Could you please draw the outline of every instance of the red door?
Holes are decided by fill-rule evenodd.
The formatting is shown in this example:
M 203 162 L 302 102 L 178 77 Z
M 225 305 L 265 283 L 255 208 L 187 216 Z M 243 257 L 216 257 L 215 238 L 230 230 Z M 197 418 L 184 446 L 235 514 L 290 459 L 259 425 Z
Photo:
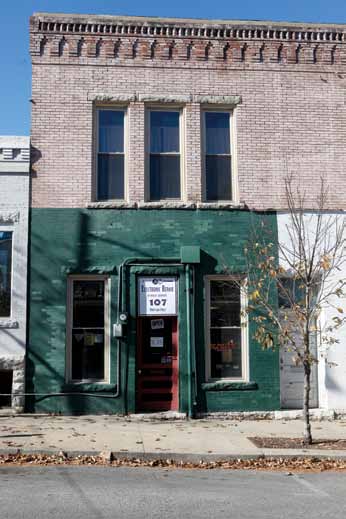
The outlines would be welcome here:
M 179 406 L 178 393 L 178 349 L 177 326 L 177 317 L 158 317 L 138 317 L 137 354 L 137 411 L 159 411 L 178 410 Z

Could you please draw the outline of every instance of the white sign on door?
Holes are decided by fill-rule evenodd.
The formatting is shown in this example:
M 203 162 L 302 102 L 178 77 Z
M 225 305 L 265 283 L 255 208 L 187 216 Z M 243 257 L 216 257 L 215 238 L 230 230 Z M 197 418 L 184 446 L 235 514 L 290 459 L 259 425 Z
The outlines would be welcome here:
M 156 277 L 152 278 L 148 277 L 140 277 L 138 280 L 138 297 L 139 315 L 143 316 L 158 315 L 167 315 L 172 316 L 177 315 L 177 279 L 174 277 Z

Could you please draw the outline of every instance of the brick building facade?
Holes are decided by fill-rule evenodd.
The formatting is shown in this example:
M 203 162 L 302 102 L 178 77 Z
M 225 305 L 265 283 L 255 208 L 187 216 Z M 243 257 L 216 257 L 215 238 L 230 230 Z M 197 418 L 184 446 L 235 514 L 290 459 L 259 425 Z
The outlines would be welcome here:
M 334 188 L 330 209 L 343 209 L 346 174 L 344 169 L 346 58 L 346 32 L 343 26 L 115 17 L 37 14 L 31 18 L 33 171 L 32 178 L 30 331 L 27 379 L 27 389 L 46 396 L 28 399 L 28 409 L 68 412 L 118 412 L 173 409 L 185 412 L 278 409 L 280 402 L 278 353 L 262 352 L 251 330 L 242 331 L 240 312 L 245 296 L 228 274 L 239 275 L 244 271 L 243 250 L 252 228 L 264 220 L 277 236 L 276 211 L 285 207 L 284 178 L 295 174 L 307 187 L 307 203 L 317 198 L 317 179 L 323 176 Z M 141 312 L 140 290 L 155 290 L 151 282 L 171 285 L 177 304 L 172 314 Z M 101 315 L 99 322 L 84 312 L 88 306 Z M 95 372 L 89 366 L 99 361 L 98 350 L 104 359 Z

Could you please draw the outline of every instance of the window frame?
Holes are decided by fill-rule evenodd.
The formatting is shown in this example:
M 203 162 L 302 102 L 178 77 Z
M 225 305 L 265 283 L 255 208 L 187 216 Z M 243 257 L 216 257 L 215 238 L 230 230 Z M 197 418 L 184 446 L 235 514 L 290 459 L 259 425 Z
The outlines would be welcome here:
M 145 202 L 149 202 L 153 203 L 157 202 L 162 203 L 169 202 L 178 202 L 185 201 L 186 197 L 185 178 L 185 124 L 186 119 L 184 106 L 172 104 L 158 104 L 156 105 L 149 105 L 145 107 L 145 183 L 144 190 Z M 166 198 L 155 200 L 151 199 L 150 194 L 150 167 L 151 123 L 150 113 L 155 111 L 162 112 L 179 112 L 179 151 L 180 159 L 179 163 L 180 167 L 180 198 Z
M 207 382 L 229 381 L 230 382 L 249 382 L 249 336 L 248 317 L 245 311 L 248 303 L 247 288 L 247 279 L 245 276 L 227 275 L 209 275 L 204 277 L 205 293 L 205 378 Z M 211 377 L 211 371 L 210 326 L 211 319 L 210 318 L 210 296 L 211 292 L 210 287 L 212 281 L 232 281 L 236 280 L 241 283 L 240 294 L 240 318 L 241 340 L 242 370 L 242 377 L 231 377 L 215 378 Z
M 66 358 L 65 381 L 68 383 L 77 385 L 86 383 L 97 384 L 106 384 L 110 383 L 110 343 L 111 339 L 110 334 L 110 313 L 111 301 L 110 297 L 111 293 L 111 280 L 109 276 L 105 275 L 72 275 L 67 277 L 67 293 L 66 316 Z M 104 281 L 104 373 L 105 377 L 102 379 L 72 379 L 72 339 L 73 317 L 73 287 L 74 281 Z
M 0 316 L 0 324 L 2 321 L 6 321 L 13 319 L 13 302 L 14 296 L 13 298 L 14 278 L 14 255 L 15 247 L 14 249 L 15 234 L 15 230 L 13 226 L 11 225 L 1 225 L 0 228 L 0 232 L 11 232 L 12 236 L 11 253 L 11 276 L 10 299 L 10 314 L 7 316 Z
M 128 116 L 129 106 L 126 104 L 108 105 L 110 104 L 96 104 L 94 111 L 94 168 L 94 194 L 93 199 L 97 202 L 128 202 L 128 147 Z M 124 113 L 124 153 L 123 151 L 124 159 L 124 198 L 118 198 L 100 199 L 98 195 L 98 166 L 99 144 L 99 113 L 102 111 L 119 111 Z M 117 152 L 112 154 L 118 154 Z
M 236 141 L 237 143 L 236 124 L 236 107 L 224 105 L 213 106 L 209 105 L 205 105 L 201 107 L 201 127 L 202 131 L 201 148 L 202 178 L 202 199 L 204 203 L 225 203 L 230 202 L 235 203 L 239 203 L 239 190 L 237 168 L 237 148 Z M 206 174 L 207 176 L 206 167 L 206 148 L 207 150 L 206 141 L 206 119 L 205 114 L 210 112 L 226 113 L 229 115 L 230 129 L 230 143 L 231 165 L 231 169 L 230 173 L 231 181 L 232 197 L 225 199 L 211 200 L 207 198 L 207 192 L 206 187 L 207 183 Z

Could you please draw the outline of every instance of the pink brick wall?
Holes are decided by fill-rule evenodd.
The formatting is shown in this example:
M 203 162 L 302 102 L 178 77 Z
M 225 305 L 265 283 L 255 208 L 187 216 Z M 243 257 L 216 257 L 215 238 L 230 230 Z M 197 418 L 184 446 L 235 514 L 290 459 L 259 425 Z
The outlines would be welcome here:
M 171 37 L 108 35 L 95 36 L 85 34 L 83 44 L 81 36 L 67 32 L 64 36 L 38 26 L 39 16 L 32 19 L 31 47 L 33 64 L 32 100 L 32 144 L 38 151 L 32 178 L 32 206 L 37 207 L 83 207 L 93 200 L 93 129 L 94 97 L 101 94 L 111 96 L 136 94 L 136 100 L 128 104 L 128 198 L 130 202 L 142 202 L 144 198 L 144 170 L 145 162 L 144 125 L 145 103 L 137 101 L 141 94 L 164 96 L 191 96 L 191 102 L 185 103 L 185 189 L 187 201 L 198 202 L 202 201 L 200 126 L 200 106 L 196 96 L 241 96 L 242 101 L 236 109 L 239 199 L 255 209 L 281 208 L 285 207 L 284 180 L 288 174 L 295 174 L 306 188 L 308 206 L 312 206 L 318 190 L 319 177 L 323 176 L 331 189 L 330 208 L 346 209 L 346 112 L 345 108 L 346 60 L 344 33 L 333 33 L 342 41 L 335 43 L 329 41 L 307 42 L 253 41 L 239 36 L 238 40 L 192 38 L 176 38 L 173 46 Z M 193 45 L 189 60 L 187 49 L 192 40 Z M 245 43 L 245 52 L 239 51 Z

